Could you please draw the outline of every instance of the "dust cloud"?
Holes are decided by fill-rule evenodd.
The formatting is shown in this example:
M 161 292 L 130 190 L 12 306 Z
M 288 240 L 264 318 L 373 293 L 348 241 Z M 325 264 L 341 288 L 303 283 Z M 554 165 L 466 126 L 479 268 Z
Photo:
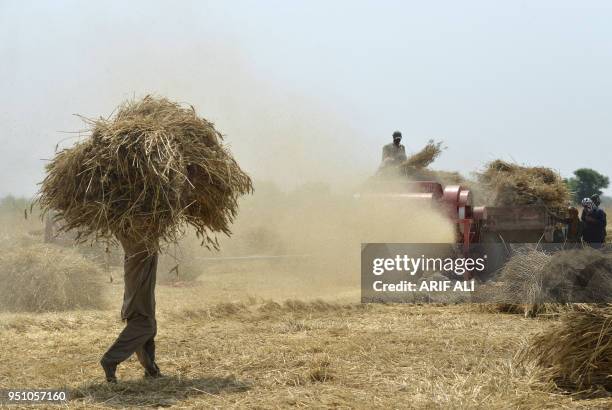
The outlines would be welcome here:
M 351 107 L 339 107 L 339 102 L 319 100 L 316 96 L 299 94 L 275 81 L 250 65 L 238 48 L 217 40 L 204 43 L 198 54 L 185 53 L 180 76 L 176 76 L 176 68 L 167 57 L 154 62 L 157 74 L 152 78 L 139 59 L 132 60 L 99 95 L 104 104 L 82 104 L 86 108 L 75 111 L 91 116 L 110 114 L 121 99 L 153 93 L 193 105 L 199 114 L 214 122 L 241 166 L 255 180 L 255 194 L 242 200 L 231 238 L 220 237 L 221 251 L 212 252 L 202 248 L 189 230 L 179 247 L 170 247 L 162 259 L 160 277 L 163 281 L 173 276 L 185 279 L 199 278 L 215 288 L 220 278 L 231 287 L 259 295 L 303 297 L 306 291 L 311 297 L 347 288 L 352 292 L 358 288 L 360 244 L 364 242 L 453 242 L 453 228 L 444 218 L 426 206 L 355 198 L 365 181 L 376 171 L 382 147 L 391 137 L 381 136 L 379 146 L 365 146 L 364 124 L 355 123 L 342 113 Z M 216 59 L 214 64 L 200 64 L 203 57 Z M 263 257 L 258 259 L 238 259 L 246 256 Z M 133 94 L 126 95 L 126 90 L 134 90 Z M 394 128 L 389 123 L 389 135 Z
M 163 258 L 161 277 L 170 278 L 169 269 L 177 264 L 183 277 L 195 276 L 209 286 L 232 287 L 232 298 L 239 299 L 249 295 L 280 300 L 290 298 L 308 299 L 323 298 L 358 300 L 360 289 L 360 260 L 361 244 L 366 242 L 449 243 L 454 241 L 454 226 L 431 205 L 423 204 L 419 205 L 405 200 L 382 200 L 378 197 L 356 196 L 363 188 L 362 184 L 335 190 L 324 182 L 304 184 L 288 192 L 281 191 L 274 183 L 259 182 L 254 195 L 242 201 L 240 213 L 233 227 L 233 236 L 220 238 L 221 251 L 213 252 L 201 248 L 194 237 L 188 234 L 178 248 L 170 249 Z
M 254 177 L 255 194 L 242 200 L 231 238 L 220 238 L 221 250 L 213 253 L 201 248 L 189 232 L 178 248 L 170 249 L 163 265 L 168 271 L 178 265 L 182 276 L 200 276 L 200 281 L 218 273 L 239 275 L 236 286 L 251 291 L 276 297 L 281 293 L 290 291 L 296 297 L 313 297 L 336 292 L 340 289 L 358 290 L 360 249 L 363 242 L 454 242 L 454 227 L 432 207 L 403 201 L 389 201 L 355 196 L 364 190 L 364 185 L 376 171 L 382 147 L 390 138 L 381 137 L 380 147 L 362 146 L 361 124 L 351 122 L 329 101 L 319 101 L 316 97 L 297 94 L 265 79 L 260 73 L 246 69 L 237 49 L 214 49 L 225 58 L 214 66 L 206 67 L 205 74 L 193 72 L 191 78 L 200 84 L 205 93 L 183 93 L 185 100 L 192 102 L 200 114 L 212 120 L 226 136 L 226 141 L 242 167 Z M 246 256 L 262 257 L 258 259 L 238 259 Z M 389 123 L 389 135 L 394 126 Z
M 56 143 L 67 135 L 50 134 L 50 130 L 78 130 L 84 126 L 72 113 L 80 113 L 87 117 L 108 116 L 122 100 L 152 93 L 193 105 L 199 114 L 214 122 L 243 169 L 250 173 L 255 181 L 255 195 L 243 199 L 231 238 L 221 238 L 221 252 L 212 252 L 202 248 L 189 230 L 178 247 L 170 246 L 162 259 L 159 278 L 163 281 L 180 271 L 179 278 L 206 281 L 216 287 L 221 279 L 237 289 L 237 297 L 249 293 L 278 297 L 313 297 L 336 294 L 342 289 L 352 294 L 358 289 L 360 244 L 364 242 L 452 242 L 454 229 L 446 219 L 427 207 L 411 204 L 356 198 L 364 183 L 377 169 L 381 146 L 390 139 L 381 135 L 380 147 L 365 146 L 359 126 L 343 115 L 350 107 L 339 108 L 333 101 L 320 101 L 314 96 L 300 95 L 270 79 L 245 61 L 240 50 L 217 39 L 201 44 L 197 54 L 174 48 L 183 57 L 179 74 L 172 58 L 150 52 L 146 44 L 122 55 L 121 68 L 105 83 L 104 69 L 120 63 L 111 56 L 93 69 L 101 71 L 95 81 L 65 93 L 71 99 L 62 99 L 46 105 L 47 120 L 35 122 L 27 129 L 28 135 L 47 135 L 40 146 L 48 146 L 48 153 L 36 153 L 37 158 L 52 156 Z M 77 138 L 70 136 L 60 143 L 60 148 L 72 145 Z M 202 59 L 214 59 L 215 64 L 202 64 Z M 108 51 L 100 44 L 99 54 L 106 55 Z

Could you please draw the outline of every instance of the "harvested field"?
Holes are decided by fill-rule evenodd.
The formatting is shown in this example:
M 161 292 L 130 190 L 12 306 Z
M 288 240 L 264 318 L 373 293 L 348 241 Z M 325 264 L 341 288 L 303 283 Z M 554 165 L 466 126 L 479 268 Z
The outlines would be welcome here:
M 30 403 L 6 404 L 13 390 L 35 398 L 43 389 L 68 392 L 66 403 L 36 405 L 39 409 L 484 409 L 612 409 L 612 312 L 600 302 L 612 296 L 612 246 L 602 246 L 603 215 L 581 200 L 599 193 L 602 207 L 612 211 L 612 124 L 609 120 L 609 33 L 612 8 L 606 2 L 445 2 L 187 1 L 87 1 L 60 7 L 54 1 L 0 1 L 1 72 L 0 251 L 0 408 L 31 408 Z
M 235 262 L 205 273 L 190 287 L 158 286 L 159 315 L 158 354 L 160 366 L 168 377 L 153 381 L 143 380 L 139 363 L 134 358 L 119 367 L 120 384 L 113 386 L 105 384 L 98 362 L 100 356 L 123 326 L 118 317 L 122 284 L 105 284 L 109 301 L 118 308 L 101 311 L 77 311 L 36 315 L 0 313 L 0 363 L 0 388 L 15 386 L 37 388 L 67 386 L 73 397 L 67 408 L 91 408 L 175 406 L 179 408 L 311 407 L 398 408 L 604 408 L 612 403 L 610 397 L 580 397 L 561 394 L 536 366 L 519 365 L 514 359 L 517 349 L 528 338 L 553 326 L 557 321 L 524 319 L 521 315 L 487 314 L 468 306 L 361 305 L 357 303 L 358 289 L 350 284 L 320 285 L 317 297 L 311 292 L 302 296 L 310 279 L 305 273 L 288 275 L 278 266 L 274 269 L 261 263 Z M 263 284 L 259 281 L 265 273 L 268 280 Z M 28 360 L 20 352 L 29 351 Z
M 401 214 L 388 207 L 347 214 L 347 204 L 328 194 L 321 198 L 308 191 L 307 199 L 316 198 L 318 209 L 310 207 L 299 195 L 253 196 L 246 203 L 235 227 L 235 238 L 222 241 L 223 252 L 214 254 L 201 247 L 190 233 L 181 244 L 183 256 L 179 278 L 164 280 L 177 274 L 160 268 L 157 292 L 159 332 L 157 339 L 158 363 L 167 377 L 157 381 L 143 380 L 141 367 L 133 358 L 118 368 L 119 385 L 107 385 L 97 361 L 124 325 L 118 318 L 123 289 L 121 266 L 114 267 L 112 284 L 105 273 L 96 282 L 105 301 L 103 310 L 74 309 L 55 313 L 0 312 L 0 363 L 0 388 L 14 387 L 47 388 L 67 386 L 73 397 L 67 408 L 98 408 L 174 406 L 178 408 L 313 407 L 394 408 L 579 408 L 608 407 L 612 401 L 607 393 L 596 392 L 587 396 L 559 389 L 545 370 L 532 362 L 519 363 L 516 359 L 517 350 L 532 338 L 559 323 L 555 315 L 526 320 L 522 315 L 510 315 L 472 305 L 360 305 L 359 277 L 354 274 L 358 258 L 337 258 L 359 245 L 359 241 L 383 236 L 413 240 L 422 237 L 426 227 L 430 241 L 449 241 L 448 225 L 433 213 L 423 214 L 407 209 Z M 284 259 L 232 258 L 253 250 L 307 255 Z M 34 229 L 31 220 L 14 231 L 7 232 L 8 237 L 19 236 L 22 229 Z M 391 225 L 391 214 L 406 221 L 407 226 Z M 298 236 L 294 224 L 296 218 L 304 223 Z M 32 234 L 29 241 L 41 240 Z
M 119 385 L 111 386 L 104 381 L 98 360 L 123 327 L 118 315 L 123 293 L 121 266 L 114 267 L 112 284 L 106 275 L 99 275 L 97 284 L 105 302 L 102 310 L 75 309 L 54 313 L 0 312 L 0 387 L 68 388 L 73 396 L 67 408 L 160 407 L 193 408 L 304 407 L 395 408 L 605 408 L 612 404 L 610 394 L 595 391 L 585 395 L 557 387 L 547 370 L 531 361 L 517 362 L 517 351 L 534 336 L 555 326 L 557 315 L 532 319 L 490 311 L 474 305 L 360 305 L 359 276 L 354 274 L 358 258 L 346 257 L 361 241 L 383 237 L 417 241 L 426 231 L 428 240 L 442 242 L 450 240 L 448 224 L 437 215 L 404 208 L 402 212 L 386 207 L 357 212 L 332 195 L 317 197 L 310 191 L 305 196 L 319 205 L 315 209 L 297 195 L 255 195 L 247 200 L 234 228 L 235 238 L 222 241 L 222 253 L 212 253 L 201 247 L 191 233 L 182 242 L 183 263 L 177 280 L 164 280 L 176 273 L 160 268 L 157 292 L 159 332 L 156 342 L 159 366 L 168 377 L 158 380 L 143 380 L 141 368 L 134 357 L 118 368 Z M 294 258 L 281 259 L 233 258 L 257 250 L 262 252 L 296 254 Z M 29 219 L 27 225 L 6 233 L 8 241 L 22 230 L 35 228 Z M 300 220 L 303 226 L 297 236 L 294 221 Z M 389 223 L 399 218 L 407 225 Z M 28 235 L 30 242 L 41 238 Z

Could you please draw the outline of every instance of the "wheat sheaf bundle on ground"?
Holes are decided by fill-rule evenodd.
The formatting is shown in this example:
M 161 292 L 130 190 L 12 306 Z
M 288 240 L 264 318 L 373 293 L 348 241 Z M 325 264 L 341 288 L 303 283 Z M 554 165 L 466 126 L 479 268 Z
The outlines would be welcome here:
M 543 204 L 551 208 L 565 208 L 571 198 L 569 190 L 558 173 L 548 168 L 542 167 L 525 167 L 500 160 L 496 160 L 487 164 L 485 170 L 479 174 L 479 182 L 488 189 L 491 205 L 505 206 Z
M 537 306 L 544 302 L 545 292 L 543 281 L 543 272 L 551 259 L 550 255 L 538 250 L 522 250 L 512 256 L 497 275 L 494 281 L 485 284 L 479 287 L 473 296 L 473 302 L 484 303 L 481 307 L 484 311 L 514 313 L 525 313 L 529 306 Z
M 560 323 L 535 337 L 523 350 L 518 357 L 523 361 L 533 360 L 547 371 L 550 376 L 560 387 L 579 390 L 600 386 L 612 392 L 612 305 L 608 305 L 569 312 L 562 316 Z
M 498 285 L 493 293 L 489 295 L 494 302 L 505 304 L 525 304 L 551 302 L 545 299 L 547 296 L 544 281 L 544 277 L 546 269 L 552 258 L 550 254 L 537 250 L 526 250 L 515 253 L 504 266 L 496 279 Z
M 536 249 L 518 249 L 495 278 L 493 283 L 481 286 L 476 293 L 477 300 L 496 304 L 500 311 L 523 312 L 530 315 L 554 313 L 583 308 L 585 304 L 608 302 L 612 293 L 612 255 L 589 248 L 558 251 L 552 254 Z
M 59 311 L 73 309 L 98 309 L 104 307 L 103 294 L 102 273 L 95 263 L 86 259 L 74 250 L 46 245 L 38 244 L 30 246 L 22 246 L 4 249 L 0 254 L 0 310 L 40 312 L 47 311 Z
M 146 96 L 143 100 L 125 102 L 118 109 L 115 115 L 109 119 L 85 120 L 91 127 L 89 137 L 70 148 L 60 151 L 46 167 L 47 175 L 41 185 L 38 201 L 44 211 L 57 211 L 55 218 L 61 221 L 61 231 L 76 230 L 78 241 L 105 239 L 120 235 L 158 247 L 158 241 L 174 242 L 180 237 L 186 225 L 192 225 L 205 246 L 214 248 L 218 246 L 215 233 L 230 233 L 229 227 L 237 212 L 239 196 L 252 192 L 252 182 L 248 175 L 243 172 L 222 142 L 222 136 L 209 121 L 197 115 L 193 106 L 186 107 L 165 98 Z

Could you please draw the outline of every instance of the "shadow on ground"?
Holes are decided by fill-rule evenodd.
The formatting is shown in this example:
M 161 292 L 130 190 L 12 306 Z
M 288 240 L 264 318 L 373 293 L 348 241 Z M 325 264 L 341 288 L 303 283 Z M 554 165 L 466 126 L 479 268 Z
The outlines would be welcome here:
M 217 377 L 187 378 L 181 378 L 174 376 L 168 376 L 158 379 L 148 379 L 124 381 L 117 384 L 99 383 L 82 385 L 70 391 L 70 400 L 89 402 L 93 402 L 111 407 L 138 406 L 146 406 L 165 407 L 174 405 L 181 401 L 197 395 L 217 396 L 223 393 L 234 393 L 249 390 L 250 386 L 232 377 L 221 378 Z

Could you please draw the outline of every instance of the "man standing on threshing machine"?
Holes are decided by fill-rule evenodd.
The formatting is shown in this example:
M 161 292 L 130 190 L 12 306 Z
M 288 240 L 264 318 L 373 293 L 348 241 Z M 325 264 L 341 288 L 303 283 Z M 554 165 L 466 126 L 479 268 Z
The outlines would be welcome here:
M 381 169 L 389 167 L 394 167 L 400 165 L 402 162 L 407 160 L 407 158 L 404 145 L 401 144 L 402 135 L 400 131 L 396 131 L 392 133 L 393 142 L 388 144 L 383 147 L 382 156 L 382 161 L 380 167 Z
M 607 217 L 604 211 L 599 208 L 600 202 L 599 195 L 594 195 L 590 198 L 584 198 L 582 201 L 583 211 L 582 209 L 581 220 L 583 223 L 582 238 L 585 243 L 594 248 L 600 248 L 605 243 L 606 233 Z
M 382 160 L 378 169 L 378 176 L 392 177 L 397 176 L 400 172 L 400 165 L 407 159 L 406 154 L 406 148 L 401 144 L 402 138 L 402 133 L 396 130 L 393 134 L 393 142 L 384 146 L 383 151 Z

